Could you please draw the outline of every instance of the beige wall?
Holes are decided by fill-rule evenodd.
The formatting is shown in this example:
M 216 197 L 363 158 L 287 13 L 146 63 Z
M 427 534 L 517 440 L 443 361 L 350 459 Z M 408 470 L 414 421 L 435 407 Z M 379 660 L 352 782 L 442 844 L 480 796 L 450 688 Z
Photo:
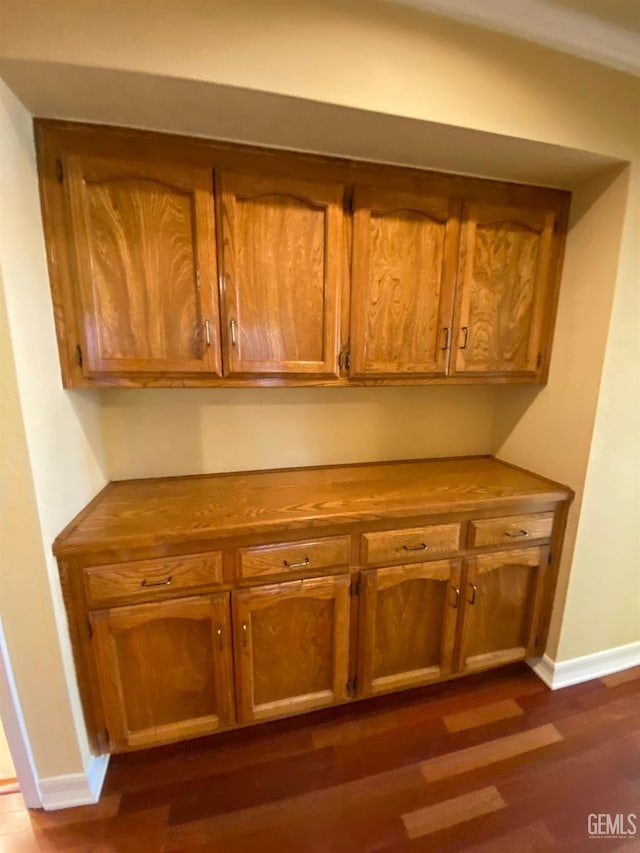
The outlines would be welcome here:
M 89 754 L 77 694 L 56 565 L 50 550 L 54 536 L 105 482 L 98 394 L 65 393 L 61 388 L 44 250 L 30 116 L 0 82 L 0 265 L 3 289 L 0 323 L 0 383 L 2 446 L 1 538 L 2 559 L 0 607 L 9 651 L 39 773 L 44 777 L 82 771 Z
M 640 164 L 638 80 L 525 43 L 425 16 L 412 9 L 375 2 L 166 2 L 150 16 L 149 4 L 87 0 L 80 18 L 73 4 L 30 0 L 5 0 L 0 55 L 108 66 L 231 84 L 584 149 L 632 161 L 630 172 L 581 189 L 570 239 L 553 371 L 547 389 L 398 389 L 103 392 L 99 395 L 63 392 L 58 381 L 28 118 L 4 89 L 0 103 L 1 143 L 0 249 L 21 416 L 33 485 L 23 499 L 31 543 L 38 525 L 36 556 L 16 552 L 13 596 L 23 609 L 30 594 L 42 597 L 39 624 L 14 624 L 9 650 L 18 676 L 25 682 L 33 659 L 49 660 L 52 701 L 45 707 L 30 693 L 24 709 L 38 743 L 37 762 L 46 774 L 73 770 L 86 751 L 69 661 L 55 569 L 49 550 L 52 538 L 108 477 L 415 455 L 482 451 L 493 446 L 504 455 L 573 485 L 584 507 L 579 527 L 574 512 L 568 553 L 577 531 L 574 559 L 563 566 L 563 588 L 572 569 L 564 610 L 557 608 L 552 634 L 564 659 L 640 638 L 636 485 L 638 364 L 638 168 Z M 68 735 L 50 739 L 51 708 Z M 158 81 L 158 127 L 162 128 L 162 82 Z M 17 575 L 30 560 L 27 583 Z

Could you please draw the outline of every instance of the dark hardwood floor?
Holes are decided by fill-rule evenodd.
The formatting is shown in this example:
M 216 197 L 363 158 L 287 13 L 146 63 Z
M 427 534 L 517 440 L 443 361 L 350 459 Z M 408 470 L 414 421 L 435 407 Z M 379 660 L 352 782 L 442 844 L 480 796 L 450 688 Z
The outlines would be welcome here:
M 472 851 L 476 853 L 524 853 L 541 850 L 573 851 L 640 851 L 640 667 L 551 693 L 524 664 L 457 681 L 184 744 L 113 757 L 99 804 L 57 812 L 27 811 L 19 794 L 0 796 L 0 851 L 92 851 L 96 852 L 191 851 L 237 853 L 389 853 L 393 851 Z M 638 834 L 606 839 L 589 837 L 589 815 L 604 814 L 599 830 L 606 830 L 606 815 L 622 816 L 612 830 L 633 829 L 626 816 L 637 815 Z

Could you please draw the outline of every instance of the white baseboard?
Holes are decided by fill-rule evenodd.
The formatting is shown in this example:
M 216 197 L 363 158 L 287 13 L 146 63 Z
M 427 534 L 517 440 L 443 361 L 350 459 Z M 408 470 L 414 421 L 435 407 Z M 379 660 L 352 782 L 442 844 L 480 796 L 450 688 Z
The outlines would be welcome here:
M 544 683 L 553 690 L 573 685 L 621 671 L 634 666 L 640 665 L 640 641 L 622 646 L 565 661 L 556 662 L 545 654 L 542 658 L 531 659 L 526 662 Z
M 85 773 L 68 774 L 40 779 L 39 785 L 42 807 L 46 810 L 54 810 L 97 803 L 99 800 L 109 761 L 109 754 L 91 758 Z

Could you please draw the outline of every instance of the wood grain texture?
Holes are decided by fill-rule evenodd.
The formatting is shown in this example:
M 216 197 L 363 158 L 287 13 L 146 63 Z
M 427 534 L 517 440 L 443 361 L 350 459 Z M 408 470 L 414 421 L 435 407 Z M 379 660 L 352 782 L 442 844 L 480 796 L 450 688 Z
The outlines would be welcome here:
M 490 203 L 467 203 L 464 208 L 461 240 L 459 282 L 453 340 L 452 372 L 460 374 L 477 373 L 519 373 L 535 375 L 542 368 L 544 316 L 545 307 L 549 302 L 553 281 L 551 266 L 553 254 L 553 238 L 557 215 L 553 210 L 528 209 Z
M 219 537 L 312 529 L 317 526 L 381 520 L 494 507 L 502 509 L 520 501 L 564 501 L 573 496 L 569 488 L 487 457 L 464 457 L 445 460 L 425 460 L 326 467 L 179 478 L 166 478 L 116 482 L 105 488 L 86 511 L 82 512 L 54 542 L 56 556 L 154 546 L 210 540 Z
M 469 526 L 469 547 L 478 547 L 491 545 L 520 544 L 532 540 L 547 539 L 551 536 L 554 518 L 554 513 L 535 513 L 533 514 L 472 521 Z
M 479 816 L 504 808 L 506 804 L 495 786 L 491 786 L 432 805 L 426 806 L 420 809 L 401 816 L 409 839 L 418 838 L 461 823 Z
M 355 708 L 348 706 L 158 749 L 115 755 L 111 760 L 102 799 L 98 804 L 53 812 L 27 811 L 20 795 L 0 798 L 0 849 L 64 851 L 132 850 L 246 853 L 250 851 L 312 853 L 329 850 L 351 853 L 436 850 L 440 853 L 507 853 L 543 850 L 576 853 L 595 847 L 605 850 L 637 850 L 638 836 L 608 841 L 588 838 L 587 816 L 591 811 L 637 812 L 637 766 L 640 759 L 640 692 L 632 680 L 609 688 L 598 680 L 551 693 L 523 663 L 501 670 L 393 696 L 378 697 Z M 468 808 L 458 808 L 458 822 L 414 839 L 409 838 L 402 817 L 438 805 L 435 815 L 447 812 L 447 802 L 495 787 L 505 806 L 473 817 Z M 524 715 L 463 732 L 448 733 L 441 717 L 495 702 L 497 698 L 522 703 Z M 458 754 L 473 746 L 482 752 L 466 753 L 468 762 L 460 761 L 457 772 L 427 782 L 420 768 L 432 760 Z M 547 734 L 540 737 L 542 711 Z M 520 742 L 508 742 L 517 733 Z
M 84 340 L 83 363 L 87 376 L 113 372 L 206 372 L 221 376 L 215 260 L 215 231 L 213 213 L 213 189 L 211 173 L 193 168 L 71 155 L 66 160 L 70 209 L 75 237 L 77 286 L 81 307 L 81 326 Z
M 342 202 L 344 186 L 223 173 L 219 177 L 221 201 L 224 333 L 227 374 L 311 374 L 337 377 L 343 243 Z
M 108 730 L 112 748 L 135 748 L 197 736 L 223 728 L 234 721 L 231 669 L 231 638 L 228 593 L 118 608 L 93 613 L 90 618 L 94 633 L 93 639 Z
M 398 566 L 362 572 L 358 680 L 360 695 L 367 696 L 426 683 L 443 678 L 451 671 L 460 591 L 460 561 L 439 561 L 425 564 Z
M 312 579 L 233 592 L 234 639 L 239 718 L 244 722 L 283 716 L 333 704 L 347 699 L 349 618 L 349 577 L 345 575 L 330 578 Z
M 366 164 L 130 130 L 38 120 L 36 126 L 41 192 L 54 311 L 65 387 L 248 387 L 252 386 L 544 382 L 548 371 L 570 197 L 564 192 L 374 164 Z M 141 257 L 147 277 L 154 269 L 153 258 L 169 255 L 169 266 L 187 286 L 186 251 L 170 252 L 176 237 L 184 250 L 193 239 L 200 259 L 200 296 L 212 299 L 211 368 L 179 350 L 172 366 L 162 352 L 159 358 L 100 360 L 100 373 L 89 366 L 83 335 L 92 333 L 93 321 L 79 303 L 94 296 L 79 293 L 78 252 L 85 272 L 97 247 L 110 246 L 110 258 L 98 256 L 98 266 L 122 280 L 119 258 L 132 270 Z M 534 369 L 515 369 L 523 347 L 512 340 L 527 330 L 527 296 L 493 306 L 503 326 L 488 329 L 483 305 L 473 321 L 487 342 L 503 348 L 501 370 L 489 369 L 485 351 L 464 371 L 455 363 L 461 323 L 459 298 L 451 290 L 457 271 L 461 205 L 480 214 L 472 221 L 486 232 L 488 248 L 499 266 L 521 256 L 512 266 L 523 281 L 528 277 L 527 246 L 522 225 L 548 214 L 555 218 L 545 276 L 540 274 L 545 306 L 538 315 L 537 289 L 532 330 L 538 345 Z M 247 361 L 238 363 L 239 352 L 230 344 L 229 321 L 238 321 L 236 283 L 223 289 L 222 331 L 226 356 L 225 376 L 221 376 L 211 177 L 214 172 L 224 180 L 249 180 L 254 186 L 239 200 L 230 192 L 230 222 L 241 241 L 230 248 L 244 250 L 231 267 L 250 271 L 245 280 L 247 323 L 237 327 L 238 342 L 245 346 Z M 144 171 L 156 167 L 177 176 L 178 183 L 157 181 L 156 196 L 173 223 L 177 209 L 186 205 L 183 183 L 207 181 L 193 196 L 191 236 L 183 226 L 150 255 L 138 247 L 154 237 L 136 221 L 127 241 L 117 227 L 117 208 L 145 209 L 145 223 L 161 222 L 165 238 L 167 216 L 157 217 L 158 205 L 144 203 Z M 306 360 L 318 358 L 322 312 L 318 313 L 319 220 L 325 201 L 317 202 L 318 187 L 337 191 L 326 208 L 325 261 L 341 280 L 335 291 L 326 287 L 325 319 L 331 314 L 331 327 L 325 326 L 321 362 Z M 90 222 L 84 185 L 78 186 L 72 173 L 74 162 L 135 166 L 133 195 L 120 170 L 120 188 L 111 190 L 102 178 L 91 186 L 94 221 Z M 125 355 L 140 342 L 157 346 L 162 323 L 138 315 L 133 342 L 125 325 L 112 311 L 109 326 L 101 330 L 106 347 L 117 345 Z M 223 250 L 221 181 L 216 188 L 218 249 L 224 264 L 229 253 Z M 342 188 L 356 187 L 356 216 L 342 215 Z M 338 371 L 337 352 L 348 348 L 351 323 L 352 372 Z M 279 287 L 246 288 L 247 279 L 265 272 Z M 467 227 L 460 256 L 462 260 L 482 243 Z M 73 209 L 90 224 L 89 232 L 79 229 L 69 205 L 71 194 L 79 195 Z M 452 300 L 457 303 L 450 348 L 441 349 L 447 342 Z M 354 295 L 351 307 L 349 248 L 354 244 Z M 373 360 L 356 365 L 366 342 Z M 75 362 L 78 343 L 86 351 L 83 367 Z M 135 287 L 136 311 L 148 296 Z M 109 312 L 107 284 L 98 292 Z M 505 251 L 497 246 L 506 228 L 509 234 Z M 134 288 L 127 285 L 118 291 L 133 299 Z M 178 315 L 159 320 L 185 325 Z M 100 231 L 102 236 L 92 244 L 87 235 Z M 477 252 L 487 268 L 484 243 Z M 292 290 L 296 270 L 304 274 Z M 286 240 L 275 239 L 286 226 Z M 259 183 L 266 195 L 253 194 Z M 59 163 L 63 165 L 62 183 L 58 178 Z M 360 236 L 352 234 L 352 218 Z
M 447 371 L 453 307 L 453 294 L 459 234 L 460 203 L 448 198 L 395 192 L 383 192 L 356 186 L 355 199 L 352 275 L 351 348 L 351 376 L 445 375 Z
M 423 527 L 366 533 L 362 536 L 362 562 L 371 565 L 382 563 L 413 562 L 430 559 L 435 555 L 460 550 L 460 524 L 427 525 Z
M 218 551 L 212 553 L 157 560 L 144 560 L 84 569 L 85 588 L 88 605 L 94 607 L 112 604 L 151 600 L 161 597 L 174 596 L 184 594 L 207 587 L 221 586 L 223 582 L 222 565 L 222 553 Z
M 443 721 L 448 731 L 453 733 L 492 723 L 509 718 L 521 716 L 524 712 L 514 699 L 507 699 L 502 701 L 476 708 L 462 711 L 443 716 Z
M 544 573 L 548 563 L 548 548 L 529 547 L 511 551 L 486 554 L 466 560 L 467 571 L 463 584 L 459 668 L 466 671 L 525 658 L 535 645 L 543 586 Z
M 238 554 L 240 579 L 258 579 L 271 575 L 295 575 L 314 573 L 334 567 L 348 567 L 350 560 L 350 536 L 343 536 L 298 542 L 299 541 L 239 549 Z

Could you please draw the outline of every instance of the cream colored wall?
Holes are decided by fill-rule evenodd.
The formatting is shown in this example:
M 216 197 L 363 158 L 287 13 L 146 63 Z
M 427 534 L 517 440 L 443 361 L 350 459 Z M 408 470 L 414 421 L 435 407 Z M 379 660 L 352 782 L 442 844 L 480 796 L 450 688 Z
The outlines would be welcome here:
M 531 389 L 402 389 L 102 392 L 100 408 L 95 396 L 60 390 L 43 255 L 28 118 L 3 88 L 1 102 L 0 249 L 19 398 L 33 485 L 27 528 L 32 546 L 36 521 L 40 529 L 35 556 L 18 553 L 14 576 L 17 614 L 29 594 L 42 597 L 40 623 L 14 624 L 10 651 L 16 672 L 25 680 L 34 660 L 50 660 L 51 702 L 28 694 L 25 708 L 44 773 L 70 772 L 86 754 L 64 630 L 55 568 L 48 549 L 55 534 L 108 477 L 338 460 L 352 454 L 372 458 L 430 453 L 471 452 L 493 445 L 513 459 L 528 458 L 532 467 L 580 488 L 585 481 L 583 520 L 578 533 L 561 633 L 559 611 L 553 628 L 564 657 L 610 647 L 631 635 L 638 600 L 631 581 L 639 563 L 631 461 L 637 459 L 637 371 L 640 355 L 629 343 L 637 327 L 637 185 L 640 145 L 637 123 L 638 80 L 519 41 L 432 18 L 412 9 L 375 2 L 166 2 L 151 18 L 146 4 L 84 2 L 81 17 L 69 3 L 4 0 L 0 55 L 124 68 L 243 86 L 585 149 L 630 160 L 634 202 L 626 201 L 625 176 L 594 190 L 572 232 L 555 359 L 549 386 L 537 396 Z M 623 590 L 621 595 L 602 596 L 604 550 L 615 541 L 615 558 L 607 557 L 606 586 Z M 157 81 L 157 122 L 162 130 L 162 80 Z M 615 312 L 605 346 L 609 302 L 615 288 Z M 51 714 L 68 734 L 50 738 Z M 625 230 L 620 244 L 619 227 L 625 213 Z M 607 368 L 600 379 L 603 346 Z M 11 547 L 26 547 L 17 536 Z
M 114 478 L 138 477 L 323 464 L 418 457 L 428 455 L 482 454 L 491 452 L 494 388 L 388 388 L 372 389 L 281 389 L 104 391 L 102 396 L 104 437 L 109 475 Z
M 38 770 L 42 777 L 82 771 L 89 754 L 81 715 L 57 570 L 51 551 L 52 539 L 105 482 L 98 394 L 65 393 L 61 388 L 47 277 L 30 115 L 0 82 L 0 266 L 3 288 L 0 322 L 0 379 L 2 464 L 0 530 L 2 560 L 0 606 L 10 655 Z

